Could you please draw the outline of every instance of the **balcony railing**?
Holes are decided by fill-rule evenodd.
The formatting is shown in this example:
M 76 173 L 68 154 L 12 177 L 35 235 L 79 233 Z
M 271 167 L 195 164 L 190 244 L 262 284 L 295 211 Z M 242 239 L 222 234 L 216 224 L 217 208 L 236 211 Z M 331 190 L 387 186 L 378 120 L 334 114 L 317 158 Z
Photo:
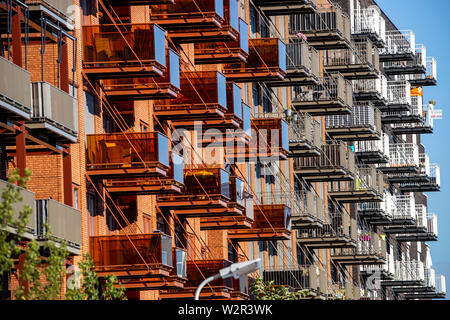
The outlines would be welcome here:
M 23 119 L 30 119 L 32 103 L 31 100 L 31 86 L 30 73 L 11 62 L 0 56 L 0 73 L 2 74 L 2 78 L 0 82 L 0 107 L 1 113 L 9 117 Z
M 148 132 L 146 133 L 127 133 L 101 134 L 87 135 L 87 168 L 90 175 L 114 178 L 123 178 L 129 176 L 149 176 L 158 175 L 165 176 L 170 165 L 169 156 L 169 141 L 167 137 L 157 132 Z
M 415 199 L 412 193 L 408 195 L 397 195 L 395 199 L 391 204 L 392 206 L 391 210 L 392 214 L 392 218 L 395 222 L 395 220 L 402 220 L 400 221 L 406 220 L 413 221 L 415 224 L 417 220 L 417 215 L 415 203 Z
M 381 247 L 385 246 L 385 242 L 381 240 L 378 234 L 372 232 L 368 233 L 357 230 L 356 248 L 337 248 L 331 255 L 331 259 L 336 262 L 345 265 L 368 265 L 370 264 L 381 265 L 385 263 L 385 255 L 384 257 L 385 250 Z
M 420 166 L 418 145 L 414 143 L 394 143 L 389 145 L 390 153 L 390 168 L 413 167 L 418 167 Z
M 320 12 L 311 14 L 294 14 L 289 16 L 289 31 L 290 35 L 294 35 L 301 33 L 307 36 L 309 44 L 318 49 L 325 49 L 346 48 L 350 47 L 351 30 L 349 17 L 337 6 L 333 6 L 332 8 L 320 9 Z
M 404 110 L 409 111 L 411 104 L 411 87 L 409 81 L 388 81 L 388 97 L 387 95 L 388 101 L 388 107 L 390 111 L 400 111 Z
M 165 31 L 155 24 L 122 24 L 119 31 L 116 25 L 101 25 L 83 26 L 83 64 L 84 72 L 93 77 L 98 79 L 119 78 L 126 78 L 156 76 L 162 76 L 166 66 L 166 62 Z
M 424 264 L 420 261 L 395 261 L 395 270 L 394 279 L 401 282 L 423 282 L 425 279 L 425 271 Z
M 333 138 L 339 140 L 349 140 L 353 141 L 358 140 L 379 140 L 382 134 L 381 117 L 381 113 L 373 106 L 369 103 L 360 102 L 352 108 L 352 114 L 348 115 L 338 115 L 326 116 L 325 121 L 327 133 Z
M 384 47 L 386 40 L 386 23 L 378 6 L 374 5 L 365 8 L 361 8 L 358 10 L 354 10 L 352 17 L 353 17 L 352 32 L 353 35 L 364 36 L 369 36 L 370 39 L 380 47 Z
M 77 141 L 78 129 L 78 113 L 77 100 L 67 93 L 45 82 L 32 83 L 33 107 L 31 117 L 33 120 L 26 125 L 33 130 L 40 131 L 54 140 L 67 143 L 74 143 Z
M 29 239 L 33 239 L 35 234 L 36 228 L 35 199 L 35 195 L 32 191 L 13 185 L 6 181 L 0 179 L 0 195 L 2 195 L 5 190 L 8 186 L 12 186 L 20 190 L 20 195 L 24 200 L 21 202 L 17 202 L 12 205 L 14 211 L 13 216 L 13 221 L 17 221 L 19 217 L 19 213 L 23 210 L 25 206 L 29 206 L 32 210 L 28 220 L 28 222 L 25 228 L 25 233 L 22 237 Z M 7 230 L 15 234 L 17 230 L 15 227 L 10 225 Z
M 70 29 L 72 29 L 75 22 L 73 16 L 70 15 L 70 10 L 73 5 L 73 0 L 27 0 L 22 2 L 26 3 L 29 7 L 30 11 L 41 10 L 47 14 L 51 16 L 58 16 L 57 20 L 60 22 L 63 21 L 69 24 L 67 26 L 68 28 L 70 24 Z
M 390 30 L 386 32 L 386 47 L 382 51 L 380 57 L 380 61 L 386 62 L 387 61 L 398 61 L 413 60 L 415 51 L 415 35 L 413 31 L 409 30 Z
M 337 71 L 342 73 L 346 79 L 363 79 L 378 78 L 379 70 L 379 63 L 378 50 L 368 38 L 364 41 L 354 42 L 352 49 L 342 49 L 328 50 L 324 52 L 323 59 L 324 67 L 327 72 L 335 72 Z
M 123 79 L 119 78 L 113 79 L 107 79 L 103 80 L 103 88 L 108 97 L 112 98 L 115 100 L 141 100 L 164 99 L 176 98 L 180 90 L 180 64 L 179 55 L 172 50 L 167 50 L 166 66 L 167 66 L 161 77 L 141 78 L 133 78 Z
M 172 249 L 172 237 L 161 233 L 152 233 L 150 234 L 124 235 L 102 236 L 93 236 L 89 237 L 89 249 L 96 269 L 100 274 L 115 273 L 118 277 L 131 274 L 134 275 L 149 276 L 153 275 L 168 276 L 173 267 Z
M 353 99 L 352 87 L 351 82 L 345 80 L 343 76 L 339 73 L 322 79 L 318 85 L 313 85 L 304 87 L 296 86 L 292 88 L 292 106 L 302 112 L 307 112 L 314 116 L 330 115 L 335 114 L 349 114 Z
M 290 153 L 292 157 L 313 154 L 319 154 L 322 143 L 322 137 L 321 124 L 308 114 L 306 113 L 295 113 L 292 118 L 289 128 L 289 143 Z
M 388 97 L 387 90 L 388 92 L 387 84 L 387 80 L 385 76 L 381 74 L 378 79 L 361 79 L 352 81 L 354 98 L 357 101 L 372 101 L 376 105 L 380 107 L 384 107 L 386 105 Z
M 322 151 L 320 157 L 312 157 L 294 158 L 294 169 L 296 174 L 307 180 L 316 181 L 330 181 L 353 180 L 356 171 L 355 168 L 355 160 L 354 153 L 343 144 L 344 143 L 336 142 L 335 143 L 325 144 L 322 147 Z
M 286 44 L 278 38 L 259 38 L 255 39 L 249 39 L 249 55 L 246 63 L 240 63 L 226 64 L 223 71 L 228 80 L 237 82 L 272 81 L 283 80 L 286 74 L 287 67 L 286 62 Z
M 426 49 L 424 45 L 420 44 L 416 46 L 414 58 L 412 61 L 390 61 L 384 62 L 384 67 L 383 67 L 385 74 L 390 76 L 397 75 L 415 75 L 417 74 L 422 75 L 426 73 Z
M 419 74 L 414 74 L 409 76 L 409 80 L 412 86 L 427 86 L 436 85 L 437 81 L 437 68 L 436 59 L 433 57 L 427 57 L 426 60 L 426 73 L 425 75 Z
M 239 18 L 239 34 L 238 39 L 234 41 L 202 42 L 194 44 L 195 52 L 195 64 L 212 64 L 225 63 L 246 62 L 249 54 L 248 24 L 243 20 Z
M 50 199 L 43 200 L 36 200 L 37 239 L 42 240 L 47 240 L 45 224 L 49 226 L 52 237 L 52 239 L 61 242 L 61 241 L 66 243 L 70 253 L 79 255 L 82 241 L 81 228 L 81 212 L 71 207 Z
M 354 147 L 355 155 L 361 163 L 369 164 L 374 163 L 385 163 L 389 162 L 389 137 L 383 132 L 381 140 L 356 141 L 355 142 Z
M 317 9 L 317 0 L 283 0 L 279 1 L 275 0 L 255 0 L 255 5 L 261 9 L 267 16 L 279 16 L 288 15 L 293 12 L 300 13 L 314 13 Z

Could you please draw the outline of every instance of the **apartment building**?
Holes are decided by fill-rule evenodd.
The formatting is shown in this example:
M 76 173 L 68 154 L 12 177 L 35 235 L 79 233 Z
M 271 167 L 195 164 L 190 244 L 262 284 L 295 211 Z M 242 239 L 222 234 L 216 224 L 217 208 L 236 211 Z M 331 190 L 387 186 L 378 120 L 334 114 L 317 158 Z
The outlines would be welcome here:
M 63 0 L 0 1 L 1 20 L 0 95 L 0 189 L 6 186 L 9 172 L 17 167 L 22 175 L 28 167 L 33 173 L 26 189 L 22 190 L 24 201 L 35 209 L 25 239 L 45 240 L 42 224 L 49 223 L 56 238 L 67 241 L 71 252 L 66 266 L 77 265 L 83 253 L 90 253 L 100 277 L 115 273 L 130 299 L 192 299 L 199 283 L 232 263 L 261 258 L 263 269 L 242 279 L 217 279 L 202 290 L 201 299 L 245 300 L 250 298 L 249 285 L 257 275 L 295 290 L 308 288 L 308 299 L 428 299 L 445 297 L 445 278 L 434 273 L 428 241 L 437 241 L 437 216 L 428 212 L 426 192 L 439 191 L 439 166 L 431 163 L 419 136 L 434 132 L 430 114 L 435 106 L 423 101 L 423 87 L 436 85 L 436 60 L 427 56 L 425 45 L 416 45 L 413 31 L 399 31 L 373 0 L 304 0 L 282 1 L 260 0 Z M 3 276 L 10 284 L 4 295 L 11 295 L 17 284 L 17 273 Z

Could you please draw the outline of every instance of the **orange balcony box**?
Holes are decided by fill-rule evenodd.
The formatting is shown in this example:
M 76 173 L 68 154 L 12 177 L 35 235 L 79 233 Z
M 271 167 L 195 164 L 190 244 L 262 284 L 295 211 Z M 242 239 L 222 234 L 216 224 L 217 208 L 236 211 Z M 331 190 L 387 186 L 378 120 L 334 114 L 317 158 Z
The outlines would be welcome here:
M 256 119 L 252 119 L 252 126 L 256 131 L 256 135 L 252 139 L 250 146 L 250 153 L 256 155 L 261 159 L 268 157 L 275 156 L 282 160 L 286 160 L 289 153 L 289 127 L 286 121 L 281 118 L 260 118 Z
M 150 195 L 161 194 L 159 195 L 168 194 L 181 194 L 184 188 L 183 161 L 183 157 L 173 152 L 172 151 L 170 165 L 167 177 L 145 177 L 130 179 L 116 179 L 106 180 L 104 183 L 109 193 L 117 195 Z
M 164 71 L 162 77 L 132 78 L 127 78 L 105 79 L 103 82 L 103 88 L 108 97 L 114 100 L 126 100 L 124 101 L 163 99 L 170 99 L 177 98 L 180 91 L 180 64 L 179 55 L 172 50 L 167 50 L 166 65 L 167 67 Z
M 292 228 L 291 225 L 291 208 L 283 204 L 265 204 L 261 205 L 256 205 L 254 212 L 254 221 L 251 229 L 233 230 L 228 232 L 229 238 L 234 241 L 256 241 L 279 240 L 289 240 Z
M 151 234 L 117 235 L 109 236 L 93 236 L 89 238 L 90 251 L 97 273 L 101 276 L 113 274 L 120 278 L 147 277 L 168 277 L 173 268 L 172 253 L 172 240 L 170 236 L 160 233 L 153 233 Z
M 89 175 L 101 179 L 121 179 L 133 177 L 151 177 L 155 176 L 166 177 L 168 173 L 170 165 L 169 156 L 169 141 L 167 137 L 158 132 L 149 132 L 145 133 L 127 133 L 99 134 L 87 135 L 87 170 Z
M 127 78 L 157 76 L 162 76 L 166 67 L 166 58 L 165 31 L 155 24 L 125 24 L 120 26 L 120 33 L 116 25 L 95 25 L 82 27 L 83 41 L 83 68 L 85 73 L 89 76 L 96 79 Z
M 283 80 L 286 74 L 286 44 L 277 38 L 261 38 L 257 39 L 249 39 L 249 55 L 246 63 L 240 63 L 226 64 L 224 67 L 224 73 L 228 80 L 236 82 L 247 82 L 264 81 L 268 82 L 272 81 Z
M 172 210 L 178 215 L 185 217 L 202 217 L 231 216 L 238 215 L 242 213 L 235 208 L 229 208 L 229 204 L 231 200 L 230 193 L 230 176 L 228 172 L 219 168 L 204 168 L 186 169 L 185 167 L 184 176 L 185 190 L 183 195 L 179 195 L 157 196 L 157 204 L 160 209 Z
M 152 8 L 150 15 L 151 21 L 160 25 L 168 31 L 170 38 L 180 43 L 187 43 L 230 40 L 236 40 L 239 30 L 239 23 L 238 21 L 239 9 L 237 0 L 213 0 L 203 1 L 177 0 L 174 5 L 163 5 Z
M 195 52 L 195 64 L 212 64 L 235 63 L 247 62 L 249 51 L 248 24 L 243 20 L 239 18 L 239 34 L 237 39 L 233 41 L 224 41 L 212 42 L 196 43 L 194 44 Z

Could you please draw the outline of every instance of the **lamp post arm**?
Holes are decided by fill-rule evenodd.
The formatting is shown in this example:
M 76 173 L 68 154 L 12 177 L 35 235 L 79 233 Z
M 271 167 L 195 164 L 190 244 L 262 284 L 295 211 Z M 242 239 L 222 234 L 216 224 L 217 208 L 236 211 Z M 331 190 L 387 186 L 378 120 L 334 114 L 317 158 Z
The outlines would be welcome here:
M 200 284 L 196 290 L 195 295 L 194 301 L 195 300 L 199 300 L 200 293 L 203 287 L 210 282 L 211 282 L 219 278 L 220 278 L 220 274 L 216 274 L 216 275 L 210 277 L 206 279 Z

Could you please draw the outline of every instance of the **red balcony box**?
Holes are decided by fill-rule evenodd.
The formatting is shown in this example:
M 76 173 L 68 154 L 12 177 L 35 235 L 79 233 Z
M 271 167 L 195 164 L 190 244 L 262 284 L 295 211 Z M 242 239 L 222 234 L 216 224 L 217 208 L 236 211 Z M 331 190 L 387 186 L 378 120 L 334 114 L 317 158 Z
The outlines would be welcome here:
M 156 176 L 165 177 L 168 175 L 170 165 L 169 156 L 169 141 L 167 137 L 158 132 L 149 132 L 145 133 L 125 133 L 99 134 L 87 135 L 87 171 L 90 176 L 101 179 L 121 179 L 135 177 L 152 177 Z
M 253 221 L 253 199 L 251 195 L 245 191 L 245 182 L 241 179 L 232 175 L 230 178 L 230 192 L 231 200 L 229 204 L 229 208 L 235 208 L 236 210 L 241 212 L 241 215 L 229 217 L 220 217 L 200 218 L 200 230 L 217 230 L 240 229 L 251 228 Z
M 172 240 L 170 236 L 160 233 L 152 233 L 150 234 L 116 235 L 110 236 L 93 236 L 89 238 L 89 248 L 97 273 L 101 276 L 113 274 L 120 278 L 149 277 L 168 277 L 173 268 L 172 255 Z
M 281 118 L 260 118 L 256 119 L 252 119 L 252 126 L 256 131 L 256 136 L 251 138 L 249 153 L 255 155 L 262 159 L 275 156 L 281 160 L 285 160 L 288 158 L 289 150 L 289 128 L 287 123 Z
M 203 1 L 177 0 L 174 5 L 164 5 L 152 8 L 150 15 L 151 21 L 160 25 L 168 31 L 171 39 L 179 43 L 209 42 L 213 41 L 236 40 L 239 32 L 238 18 L 239 10 L 237 0 L 209 0 Z
M 184 72 L 181 78 L 181 92 L 178 99 L 173 99 L 165 101 L 156 101 L 154 107 L 154 115 L 163 121 L 171 120 L 174 127 L 193 128 L 196 124 L 208 127 L 218 128 L 225 125 L 225 114 L 227 111 L 227 90 L 226 79 L 221 73 L 214 71 L 200 71 L 196 72 Z
M 132 78 L 125 78 L 107 79 L 102 82 L 103 88 L 108 97 L 114 100 L 123 100 L 127 101 L 134 100 L 172 99 L 177 98 L 180 91 L 180 66 L 179 55 L 172 50 L 167 50 L 166 63 L 167 68 L 164 71 L 162 77 Z
M 239 18 L 239 33 L 238 38 L 234 41 L 229 41 L 197 43 L 194 44 L 195 52 L 195 64 L 213 64 L 236 63 L 246 62 L 248 57 L 249 51 L 248 24 L 243 20 Z
M 234 230 L 228 231 L 228 237 L 234 241 L 241 241 L 245 242 L 252 241 L 283 240 L 289 240 L 292 228 L 291 225 L 291 208 L 283 204 L 265 204 L 261 205 L 256 205 L 254 212 L 254 221 L 251 229 Z
M 116 195 L 153 195 L 158 194 L 162 195 L 167 194 L 181 194 L 184 189 L 184 178 L 183 171 L 184 162 L 183 157 L 171 151 L 171 158 L 170 165 L 167 177 L 145 177 L 130 179 L 117 179 L 105 180 L 104 183 L 109 193 Z
M 241 82 L 247 82 L 264 81 L 268 82 L 272 81 L 283 80 L 286 74 L 286 44 L 277 38 L 261 38 L 259 39 L 249 39 L 249 55 L 246 63 L 240 63 L 226 64 L 224 67 L 224 73 L 228 80 L 240 83 Z
M 166 60 L 165 31 L 157 25 L 153 24 L 121 24 L 119 33 L 117 25 L 101 25 L 83 26 L 82 32 L 83 36 L 83 70 L 89 77 L 97 79 L 126 78 L 143 77 L 162 76 L 166 68 Z
M 159 195 L 157 198 L 157 206 L 162 210 L 173 210 L 176 215 L 190 218 L 195 217 L 206 217 L 229 216 L 234 216 L 243 214 L 236 208 L 228 207 L 231 200 L 230 193 L 230 176 L 228 172 L 219 168 L 185 168 L 184 175 L 185 190 L 183 195 L 169 195 L 165 196 Z
M 223 259 L 217 259 L 213 260 L 187 260 L 187 273 L 189 277 L 183 289 L 179 290 L 174 290 L 160 291 L 160 299 L 194 299 L 196 288 L 207 278 L 216 275 L 222 269 L 231 265 L 230 261 Z M 200 299 L 217 300 L 229 300 L 231 297 L 231 292 L 235 290 L 235 284 L 232 278 L 224 279 L 220 278 L 211 282 L 203 288 L 200 294 Z

